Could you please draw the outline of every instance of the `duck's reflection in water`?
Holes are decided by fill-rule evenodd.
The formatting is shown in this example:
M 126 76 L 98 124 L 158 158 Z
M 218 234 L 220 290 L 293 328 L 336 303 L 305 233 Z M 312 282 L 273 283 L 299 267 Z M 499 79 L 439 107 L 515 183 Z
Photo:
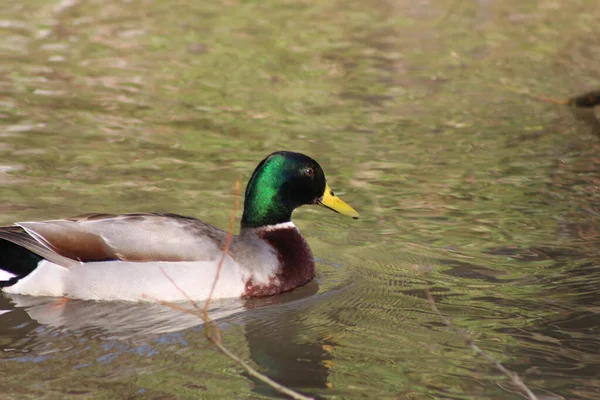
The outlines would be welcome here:
M 246 300 L 233 299 L 211 301 L 210 317 L 224 326 L 231 324 L 243 324 L 251 359 L 261 371 L 284 385 L 295 388 L 323 388 L 327 386 L 328 367 L 331 359 L 326 342 L 301 342 L 298 334 L 305 328 L 303 314 L 314 305 L 333 294 L 329 292 L 317 294 L 319 287 L 315 281 L 290 293 L 267 298 Z M 40 343 L 39 337 L 50 328 L 54 331 L 93 332 L 93 336 L 105 340 L 131 340 L 151 343 L 163 335 L 203 325 L 198 315 L 185 312 L 177 308 L 193 310 L 192 304 L 178 303 L 176 308 L 157 303 L 103 302 L 24 296 L 3 294 L 0 298 L 0 304 L 5 312 L 0 315 L 0 336 L 14 338 L 13 344 L 19 341 L 30 351 L 36 351 L 25 343 Z M 257 392 L 273 394 L 269 388 L 256 381 Z M 197 330 L 197 334 L 202 334 L 204 330 Z M 33 335 L 33 340 L 24 340 Z M 13 349 L 22 346 L 16 344 Z
M 326 338 L 314 341 L 301 340 L 301 336 L 313 337 L 313 333 L 305 324 L 305 316 L 307 309 L 323 300 L 322 296 L 331 296 L 334 292 L 328 292 L 317 295 L 318 285 L 314 283 L 288 294 L 264 299 L 260 299 L 262 305 L 270 305 L 260 311 L 260 315 L 250 316 L 245 323 L 245 335 L 249 348 L 251 358 L 258 366 L 261 371 L 276 381 L 288 387 L 301 390 L 305 388 L 326 388 L 328 384 L 328 369 L 332 362 L 332 356 L 329 350 L 330 346 Z M 267 395 L 275 395 L 274 390 L 256 380 L 256 392 Z M 246 307 L 250 307 L 256 300 L 246 302 Z

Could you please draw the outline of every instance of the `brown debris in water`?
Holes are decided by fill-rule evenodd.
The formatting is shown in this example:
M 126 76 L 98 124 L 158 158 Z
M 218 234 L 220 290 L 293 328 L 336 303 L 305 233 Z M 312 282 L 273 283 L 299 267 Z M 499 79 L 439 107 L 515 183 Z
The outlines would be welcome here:
M 585 108 L 592 108 L 596 106 L 600 105 L 600 90 L 594 90 L 575 97 L 571 97 L 571 98 L 567 100 L 567 104 L 571 106 Z

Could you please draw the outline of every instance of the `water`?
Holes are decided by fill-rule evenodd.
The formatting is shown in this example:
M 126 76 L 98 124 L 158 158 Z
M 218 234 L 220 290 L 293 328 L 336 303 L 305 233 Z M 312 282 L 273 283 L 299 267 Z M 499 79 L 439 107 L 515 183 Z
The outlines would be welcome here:
M 247 179 L 258 161 L 274 150 L 304 151 L 322 163 L 332 188 L 362 214 L 357 222 L 316 207 L 303 207 L 293 215 L 318 259 L 318 281 L 291 294 L 257 302 L 228 301 L 215 305 L 227 346 L 266 374 L 303 392 L 324 398 L 467 399 L 521 399 L 506 377 L 476 355 L 432 311 L 423 295 L 426 280 L 442 313 L 460 330 L 475 336 L 477 344 L 514 371 L 542 398 L 598 399 L 600 251 L 600 133 L 597 110 L 576 110 L 534 99 L 534 95 L 561 99 L 599 87 L 600 7 L 596 1 L 382 1 L 192 2 L 41 0 L 2 5 L 0 53 L 1 223 L 68 216 L 90 212 L 166 211 L 199 217 L 221 227 L 227 226 L 237 176 Z M 250 378 L 206 342 L 198 321 L 166 308 L 80 302 L 58 305 L 47 299 L 25 299 L 0 295 L 0 338 L 0 389 L 5 399 L 120 398 L 263 398 L 277 395 Z

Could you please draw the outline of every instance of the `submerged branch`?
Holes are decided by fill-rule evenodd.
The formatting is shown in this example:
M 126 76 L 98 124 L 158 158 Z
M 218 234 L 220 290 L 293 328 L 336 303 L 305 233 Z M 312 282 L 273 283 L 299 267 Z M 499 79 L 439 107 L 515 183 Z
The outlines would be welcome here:
M 529 400 L 539 400 L 538 398 L 521 379 L 518 374 L 508 369 L 488 353 L 483 350 L 475 343 L 473 338 L 465 334 L 453 326 L 452 322 L 441 313 L 430 291 L 429 284 L 425 281 L 425 289 L 424 287 L 425 296 L 431 308 L 438 317 L 445 325 L 456 333 L 460 338 L 464 340 L 465 344 L 473 350 L 477 354 L 485 359 L 506 376 L 510 379 L 513 384 L 525 394 L 526 394 Z

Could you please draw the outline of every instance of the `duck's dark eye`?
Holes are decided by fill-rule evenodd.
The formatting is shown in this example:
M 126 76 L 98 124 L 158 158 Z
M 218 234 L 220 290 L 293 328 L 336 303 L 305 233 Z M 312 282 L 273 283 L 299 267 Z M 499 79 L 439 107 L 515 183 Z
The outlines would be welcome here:
M 305 175 L 309 177 L 313 177 L 314 173 L 314 172 L 313 168 L 309 167 L 304 170 Z

